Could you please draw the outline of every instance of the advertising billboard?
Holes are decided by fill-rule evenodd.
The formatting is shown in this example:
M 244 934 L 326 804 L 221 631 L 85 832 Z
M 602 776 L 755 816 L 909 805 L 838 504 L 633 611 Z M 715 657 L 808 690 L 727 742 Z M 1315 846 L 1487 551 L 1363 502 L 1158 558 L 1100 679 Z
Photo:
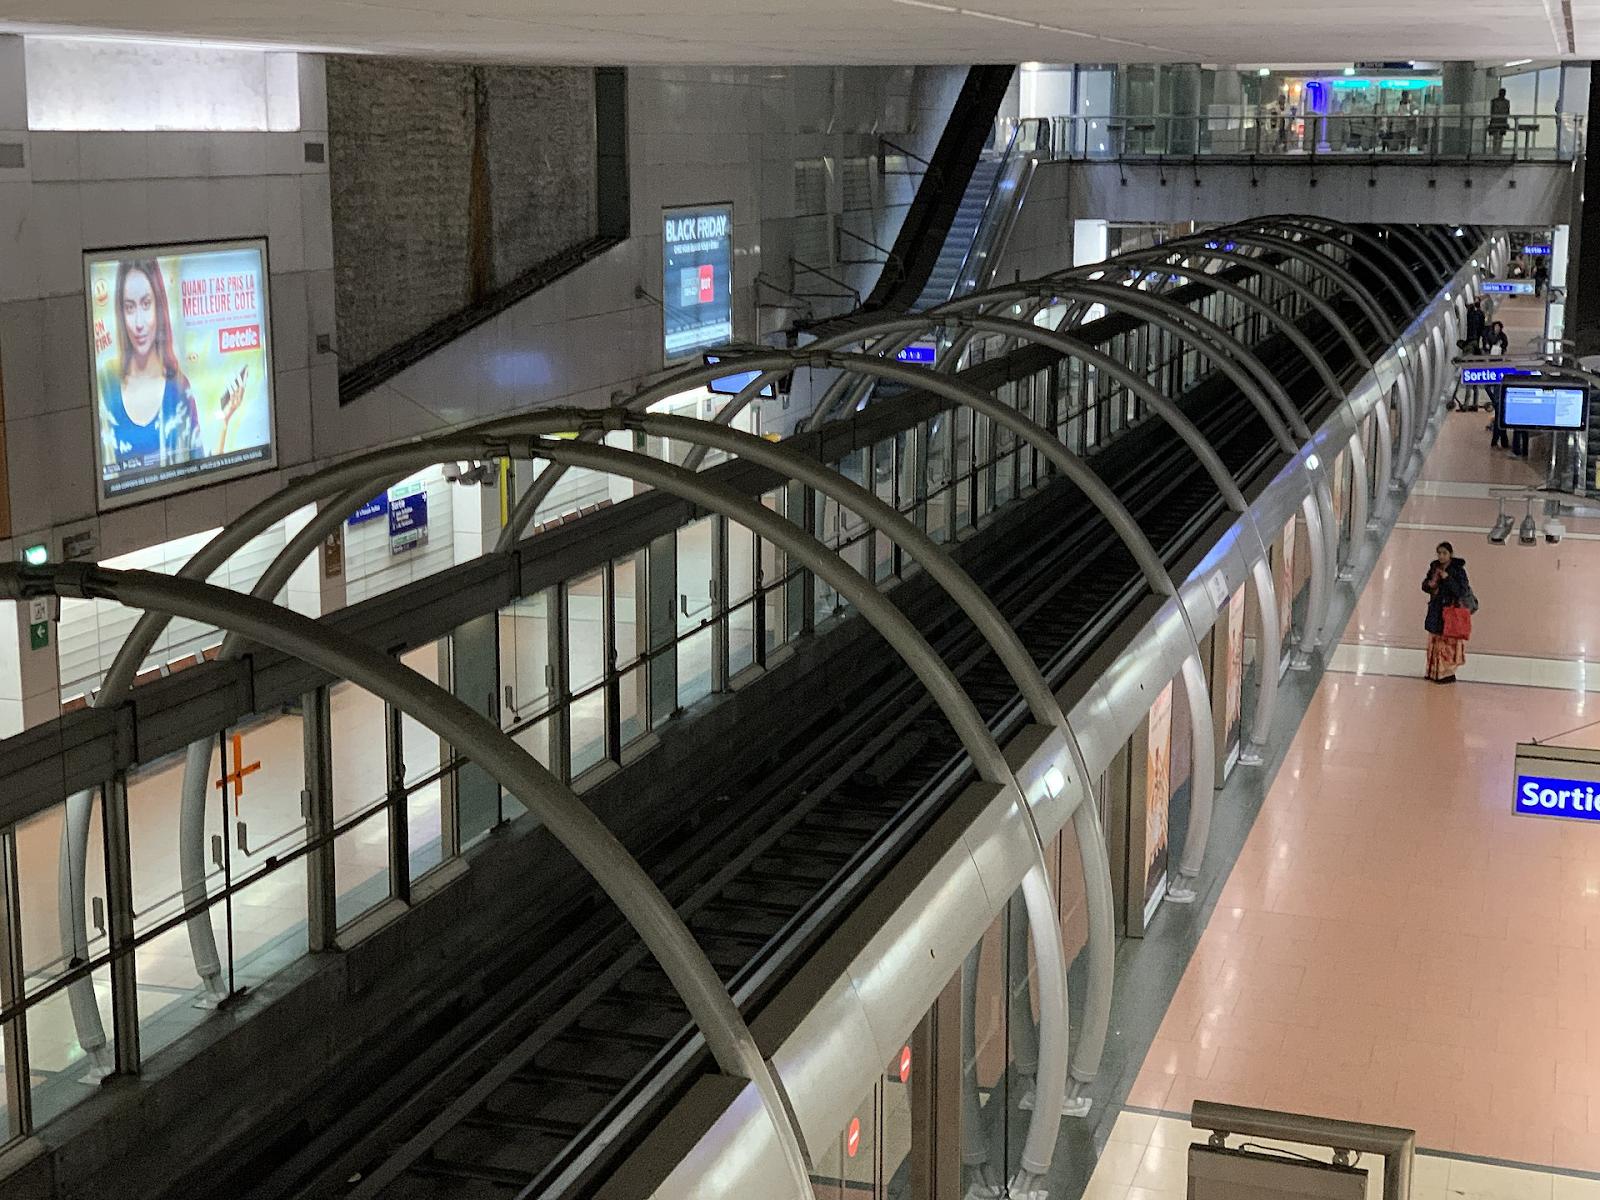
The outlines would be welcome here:
M 266 243 L 259 240 L 94 252 L 84 255 L 100 507 L 113 508 L 276 466 Z
M 728 345 L 733 339 L 732 300 L 732 205 L 723 204 L 663 211 L 663 280 L 664 356 L 668 362 L 684 359 L 706 348 Z
M 1226 630 L 1227 634 L 1223 734 L 1224 755 L 1224 777 L 1238 760 L 1242 742 L 1242 709 L 1245 672 L 1244 664 L 1246 589 L 1242 586 L 1231 595 L 1226 611 Z
M 1169 683 L 1157 694 L 1148 718 L 1149 737 L 1147 742 L 1144 871 L 1145 923 L 1149 921 L 1166 888 L 1169 848 L 1169 820 L 1172 792 L 1173 685 Z

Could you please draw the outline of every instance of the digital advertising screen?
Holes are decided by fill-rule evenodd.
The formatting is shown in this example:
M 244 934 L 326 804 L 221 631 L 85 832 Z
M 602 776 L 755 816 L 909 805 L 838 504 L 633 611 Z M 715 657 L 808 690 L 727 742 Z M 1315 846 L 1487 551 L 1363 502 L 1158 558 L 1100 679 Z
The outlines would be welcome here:
M 663 211 L 663 282 L 664 354 L 667 361 L 681 360 L 707 348 L 726 345 L 733 340 L 732 297 L 732 205 L 723 204 Z
M 1573 385 L 1525 385 L 1506 383 L 1501 390 L 1502 420 L 1506 426 L 1516 428 L 1575 430 L 1584 427 L 1586 405 L 1586 388 Z
M 115 507 L 270 468 L 276 464 L 266 242 L 259 240 L 95 252 L 85 254 L 85 280 L 101 508 Z

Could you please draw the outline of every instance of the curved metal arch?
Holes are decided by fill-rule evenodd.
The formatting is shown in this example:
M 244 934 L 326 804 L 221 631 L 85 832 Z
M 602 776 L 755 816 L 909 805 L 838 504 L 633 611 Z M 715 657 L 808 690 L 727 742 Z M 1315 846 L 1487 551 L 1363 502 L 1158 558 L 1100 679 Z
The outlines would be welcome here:
M 539 415 L 496 420 L 497 433 L 475 445 L 465 445 L 459 435 L 440 440 L 445 449 L 430 451 L 435 459 L 487 457 L 504 452 L 513 457 L 542 457 L 625 476 L 688 498 L 730 518 L 779 546 L 850 600 L 904 658 L 955 728 L 980 774 L 998 785 L 1016 787 L 1007 764 L 965 692 L 911 624 L 872 585 L 810 535 L 761 506 L 704 477 L 630 451 L 564 442 L 539 442 L 506 433 L 514 427 L 541 421 L 559 428 L 573 424 L 564 413 L 550 418 Z M 1061 991 L 1059 1020 L 1049 997 L 1045 997 L 1050 1037 L 1060 1039 L 1060 1069 L 1041 1075 L 1041 1113 L 1059 1114 L 1066 1081 L 1065 994 Z M 380 472 L 394 473 L 397 454 L 378 452 L 368 459 L 361 484 L 348 488 L 349 464 L 340 464 L 318 476 L 327 491 L 330 476 L 346 495 L 369 495 L 372 481 Z M 1043 930 L 1051 929 L 1054 918 L 1040 842 L 1038 876 L 1023 889 L 1031 920 Z M 1026 1164 L 1043 1174 L 1054 1144 L 1054 1131 L 1030 1136 Z M 230 528 L 223 532 L 247 540 L 255 531 Z M 342 512 L 329 517 L 320 512 L 312 523 L 343 520 Z M 1035 945 L 1047 968 L 1051 947 Z M 1040 1057 L 1047 1062 L 1057 1057 L 1051 1042 Z M 417 448 L 404 447 L 407 464 L 415 459 Z M 1052 946 L 1059 962 L 1061 941 L 1057 933 Z M 251 524 L 271 523 L 264 512 Z M 312 535 L 303 530 L 301 542 L 312 542 Z M 1065 967 L 1058 973 L 1064 990 Z
M 1413 302 L 1424 306 L 1431 300 L 1430 294 L 1394 249 L 1381 238 L 1362 226 L 1326 217 L 1300 214 L 1288 214 L 1280 218 L 1289 229 L 1314 231 L 1330 238 L 1352 253 L 1357 252 L 1357 241 L 1363 243 L 1390 264 L 1414 292 Z M 1395 284 L 1391 282 L 1391 290 L 1403 304 L 1408 303 Z M 1347 243 L 1335 235 L 1335 231 L 1340 234 L 1348 234 L 1351 240 Z M 1380 272 L 1381 277 L 1390 282 L 1391 277 L 1386 273 Z
M 851 508 L 902 548 L 957 602 L 1009 671 L 1039 724 L 1057 729 L 1067 741 L 1080 780 L 1087 777 L 1075 734 L 1024 645 L 990 599 L 944 549 L 874 493 L 785 446 L 704 420 L 621 410 L 554 408 L 516 419 L 518 434 L 601 431 L 624 428 L 727 451 L 805 484 Z M 1098 1041 L 1080 1042 L 1080 1062 L 1073 1072 L 1094 1078 L 1109 1024 L 1115 932 L 1109 865 L 1103 851 L 1098 860 L 1093 857 L 1094 840 L 1082 828 L 1084 816 L 1098 821 L 1092 805 L 1078 804 L 1071 815 L 1080 832 L 1080 851 L 1091 920 L 1090 991 L 1086 1007 L 1085 1030 L 1100 1029 Z M 348 491 L 302 530 L 265 570 L 251 595 L 270 600 L 338 522 L 371 494 L 364 486 Z M 1067 1029 L 1041 1031 L 1040 1076 L 1067 1080 Z M 1049 925 L 1042 928 L 1034 915 L 1027 925 L 1053 941 L 1055 958 L 1060 958 L 1061 933 L 1052 907 Z M 1061 1098 L 1041 1091 L 1040 1112 L 1059 1112 Z M 242 648 L 242 640 L 229 634 L 218 657 L 230 658 Z M 1028 813 L 1043 870 L 1045 846 L 1030 806 Z M 1035 945 L 1042 972 L 1051 962 L 1051 945 Z M 205 766 L 199 767 L 199 802 L 203 806 Z M 192 802 L 190 780 L 185 776 L 185 805 Z M 197 845 L 193 853 L 203 873 L 203 849 Z M 203 936 L 210 937 L 210 924 L 205 922 Z M 1060 982 L 1065 995 L 1064 962 Z
M 1234 382 L 1275 430 L 1282 430 L 1281 444 L 1291 455 L 1300 449 L 1281 425 L 1268 417 L 1274 408 L 1291 413 L 1296 430 L 1307 443 L 1312 436 L 1279 383 L 1244 345 L 1221 327 L 1176 302 L 1119 285 L 1074 281 L 1073 293 L 1093 296 L 1110 308 L 1120 305 L 1155 323 L 1174 320 L 1172 314 L 1187 313 L 1191 323 L 1201 331 L 1199 348 Z M 1291 661 L 1302 670 L 1309 666 L 1310 652 L 1319 644 L 1328 618 L 1333 597 L 1332 576 L 1337 572 L 1336 545 L 1329 540 L 1333 527 L 1331 493 L 1324 470 L 1310 470 L 1311 480 L 1305 511 L 1312 554 L 1310 612 L 1302 629 L 1299 652 Z M 1205 340 L 1221 344 L 1222 356 L 1205 348 Z M 1194 343 L 1196 337 L 1173 327 L 1174 335 Z M 1271 385 L 1265 390 L 1256 381 Z
M 1213 447 L 1182 411 L 1144 378 L 1119 361 L 1071 333 L 1049 329 L 1014 319 L 971 314 L 959 317 L 960 327 L 1008 335 L 1052 348 L 1068 356 L 1096 365 L 1134 392 L 1171 426 L 1193 451 L 1232 510 L 1241 514 L 1249 509 L 1247 501 Z M 1252 575 L 1261 627 L 1258 634 L 1264 658 L 1276 663 L 1282 652 L 1275 585 L 1269 572 Z M 1278 691 L 1278 677 L 1276 672 L 1263 672 L 1252 719 L 1252 740 L 1259 745 L 1265 741 L 1270 730 Z M 873 331 L 891 333 L 898 327 L 911 327 L 919 318 L 912 316 L 876 324 Z M 1267 550 L 1258 529 L 1256 535 L 1263 561 Z
M 1214 240 L 1225 240 L 1252 247 L 1268 253 L 1280 253 L 1303 263 L 1334 281 L 1363 312 L 1383 340 L 1390 342 L 1398 340 L 1400 332 L 1374 295 L 1344 264 L 1287 236 L 1275 236 L 1262 232 L 1226 227 L 1210 234 L 1191 235 L 1164 243 L 1169 246 Z
M 1299 296 L 1325 319 L 1347 345 L 1359 366 L 1371 371 L 1373 364 L 1364 346 L 1333 306 L 1313 289 L 1291 275 L 1261 258 L 1218 249 L 1184 247 L 1172 251 L 1170 243 L 1146 250 L 1129 252 L 1128 258 L 1147 258 L 1155 262 L 1155 256 L 1160 255 L 1163 261 L 1174 253 L 1188 259 L 1208 259 L 1242 267 L 1276 283 Z
M 1440 244 L 1430 237 L 1428 231 L 1429 227 L 1419 224 L 1402 224 L 1388 226 L 1393 230 L 1406 236 L 1414 247 L 1431 261 L 1438 269 L 1441 278 L 1447 280 L 1454 275 L 1457 268 L 1450 263 Z
M 404 711 L 465 754 L 528 807 L 608 895 L 642 939 L 686 1005 L 721 1072 L 755 1085 L 784 1153 L 793 1196 L 813 1196 L 805 1155 L 773 1074 L 736 1005 L 687 926 L 645 872 L 597 816 L 516 742 L 450 693 L 376 650 L 328 631 L 309 618 L 204 582 L 139 571 L 118 571 L 91 565 L 63 564 L 34 567 L 0 565 L 0 597 L 16 600 L 44 596 L 109 600 L 148 611 L 159 610 L 236 631 L 362 687 Z
M 1013 794 L 1018 805 L 1028 809 L 1011 769 L 978 710 L 952 672 L 908 618 L 857 570 L 786 518 L 700 474 L 637 453 L 576 441 L 530 439 L 525 457 L 547 457 L 552 461 L 618 475 L 688 499 L 732 520 L 783 549 L 789 557 L 818 576 L 854 606 L 918 677 L 954 730 L 980 778 Z M 1036 1111 L 1041 1119 L 1032 1122 L 1022 1157 L 1023 1170 L 1039 1177 L 1047 1172 L 1054 1149 L 1058 1116 L 1066 1081 L 1064 1070 L 1054 1079 L 1039 1078 L 1042 1102 Z M 1024 897 L 1032 920 L 1049 929 L 1053 903 L 1043 862 L 1043 846 L 1037 845 L 1041 859 L 1025 876 Z M 1053 1003 L 1044 993 L 1055 993 L 1064 1009 L 1065 968 L 1058 937 L 1054 943 L 1062 990 L 1058 993 L 1041 978 L 1041 1003 Z M 1050 1027 L 1065 1030 L 1065 1011 L 1047 1016 Z
M 1347 398 L 1346 390 L 1329 366 L 1326 359 L 1292 321 L 1258 294 L 1232 281 L 1180 264 L 1164 264 L 1163 271 L 1168 274 L 1182 277 L 1192 282 L 1200 282 L 1236 299 L 1278 327 L 1302 355 L 1334 397 L 1342 404 Z M 1142 265 L 1135 264 L 1134 270 L 1147 273 Z
M 1072 279 L 1061 291 L 1089 297 L 1108 308 L 1120 308 L 1161 327 L 1179 339 L 1193 344 L 1238 386 L 1266 422 L 1282 449 L 1291 454 L 1298 450 L 1300 441 L 1309 439 L 1311 433 L 1278 382 L 1259 363 L 1249 349 L 1215 323 L 1169 298 L 1108 282 Z

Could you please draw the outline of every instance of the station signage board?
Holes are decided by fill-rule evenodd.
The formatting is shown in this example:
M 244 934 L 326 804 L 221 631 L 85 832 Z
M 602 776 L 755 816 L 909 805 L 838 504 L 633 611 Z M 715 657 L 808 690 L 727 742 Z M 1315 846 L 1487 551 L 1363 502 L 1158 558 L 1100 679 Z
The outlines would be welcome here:
M 1552 247 L 1548 244 L 1528 244 L 1523 247 L 1522 253 L 1529 256 L 1550 256 L 1552 252 Z
M 916 342 L 901 349 L 896 355 L 897 361 L 918 365 L 935 365 L 937 358 L 937 348 L 933 342 Z
M 1524 743 L 1517 745 L 1514 762 L 1512 805 L 1517 815 L 1583 822 L 1600 822 L 1600 750 Z
M 1473 366 L 1463 365 L 1460 369 L 1460 381 L 1463 386 L 1478 386 L 1498 384 L 1511 377 L 1526 373 L 1521 368 L 1506 366 Z
M 1481 286 L 1483 291 L 1488 294 L 1511 295 L 1535 295 L 1535 284 L 1528 280 L 1507 280 L 1505 281 L 1486 281 Z
M 389 514 L 389 499 L 388 492 L 379 494 L 359 507 L 347 519 L 347 524 L 352 527 Z
M 425 546 L 428 541 L 428 509 L 426 492 L 421 482 L 398 485 L 388 492 L 388 526 L 390 555 L 398 555 Z

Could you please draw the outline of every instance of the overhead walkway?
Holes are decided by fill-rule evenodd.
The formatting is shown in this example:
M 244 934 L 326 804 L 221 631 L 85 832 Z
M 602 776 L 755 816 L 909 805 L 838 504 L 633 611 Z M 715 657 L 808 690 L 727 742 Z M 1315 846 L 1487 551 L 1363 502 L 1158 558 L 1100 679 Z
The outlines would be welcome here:
M 1209 233 L 1138 257 L 999 290 L 786 353 L 751 355 L 743 370 L 836 370 L 841 384 L 804 434 L 775 446 L 725 428 L 744 395 L 713 424 L 649 415 L 648 401 L 730 369 L 687 371 L 612 411 L 538 411 L 356 458 L 293 486 L 228 527 L 176 580 L 91 568 L 4 569 L 7 596 L 102 596 L 148 610 L 89 709 L 1 745 L 11 967 L 1 976 L 10 1124 L 34 1162 L 61 1169 L 76 1138 L 149 1146 L 151 1165 L 116 1163 L 124 1193 L 251 1194 L 447 1195 L 578 1194 L 619 1172 L 667 1195 L 689 1192 L 702 1170 L 767 1193 L 826 1189 L 828 1144 L 949 985 L 973 998 L 945 1011 L 978 1054 L 977 1000 L 1001 977 L 976 946 L 1021 889 L 1002 941 L 1018 973 L 1011 981 L 1019 1148 L 978 1130 L 978 1073 L 957 1071 L 975 1186 L 1048 1175 L 1060 1116 L 1090 1102 L 1111 1011 L 1111 942 L 1129 919 L 1103 838 L 1104 776 L 1174 679 L 1190 750 L 1188 799 L 1175 795 L 1170 899 L 1192 900 L 1221 765 L 1203 642 L 1249 595 L 1257 668 L 1241 754 L 1271 726 L 1285 632 L 1303 658 L 1318 649 L 1334 576 L 1414 462 L 1464 297 L 1503 247 L 1479 231 L 1347 227 L 1292 217 Z M 315 624 L 270 608 L 278 579 L 372 492 L 423 462 L 506 457 L 546 462 L 494 555 Z M 236 733 L 286 721 L 301 734 L 303 814 L 263 853 L 228 806 L 250 794 Z M 245 602 L 201 582 L 263 521 L 315 497 L 326 505 Z M 612 473 L 649 489 L 626 503 L 522 541 L 520 527 L 560 468 Z M 129 690 L 142 657 L 169 613 L 229 631 L 216 663 Z M 300 1065 L 289 1124 L 221 1080 L 250 1061 Z M 335 762 L 347 738 L 383 742 L 377 800 L 350 801 Z M 205 1101 L 152 1122 L 141 1100 L 187 1070 L 207 1080 Z M 156 1152 L 209 1126 L 215 1153 L 178 1178 Z M 896 346 L 933 332 L 946 348 L 934 372 L 895 362 Z M 909 390 L 851 414 L 855 375 L 897 381 Z M 1069 1043 L 1067 963 L 1076 956 L 1082 1019 Z M 433 650 L 438 688 L 392 660 Z M 676 466 L 687 444 L 727 457 L 699 473 Z M 375 829 L 382 872 L 349 871 Z M 153 772 L 166 781 L 148 810 L 131 799 Z M 1274 578 L 1298 539 L 1302 574 Z M 104 1071 L 115 1085 L 91 1097 L 80 1080 Z

